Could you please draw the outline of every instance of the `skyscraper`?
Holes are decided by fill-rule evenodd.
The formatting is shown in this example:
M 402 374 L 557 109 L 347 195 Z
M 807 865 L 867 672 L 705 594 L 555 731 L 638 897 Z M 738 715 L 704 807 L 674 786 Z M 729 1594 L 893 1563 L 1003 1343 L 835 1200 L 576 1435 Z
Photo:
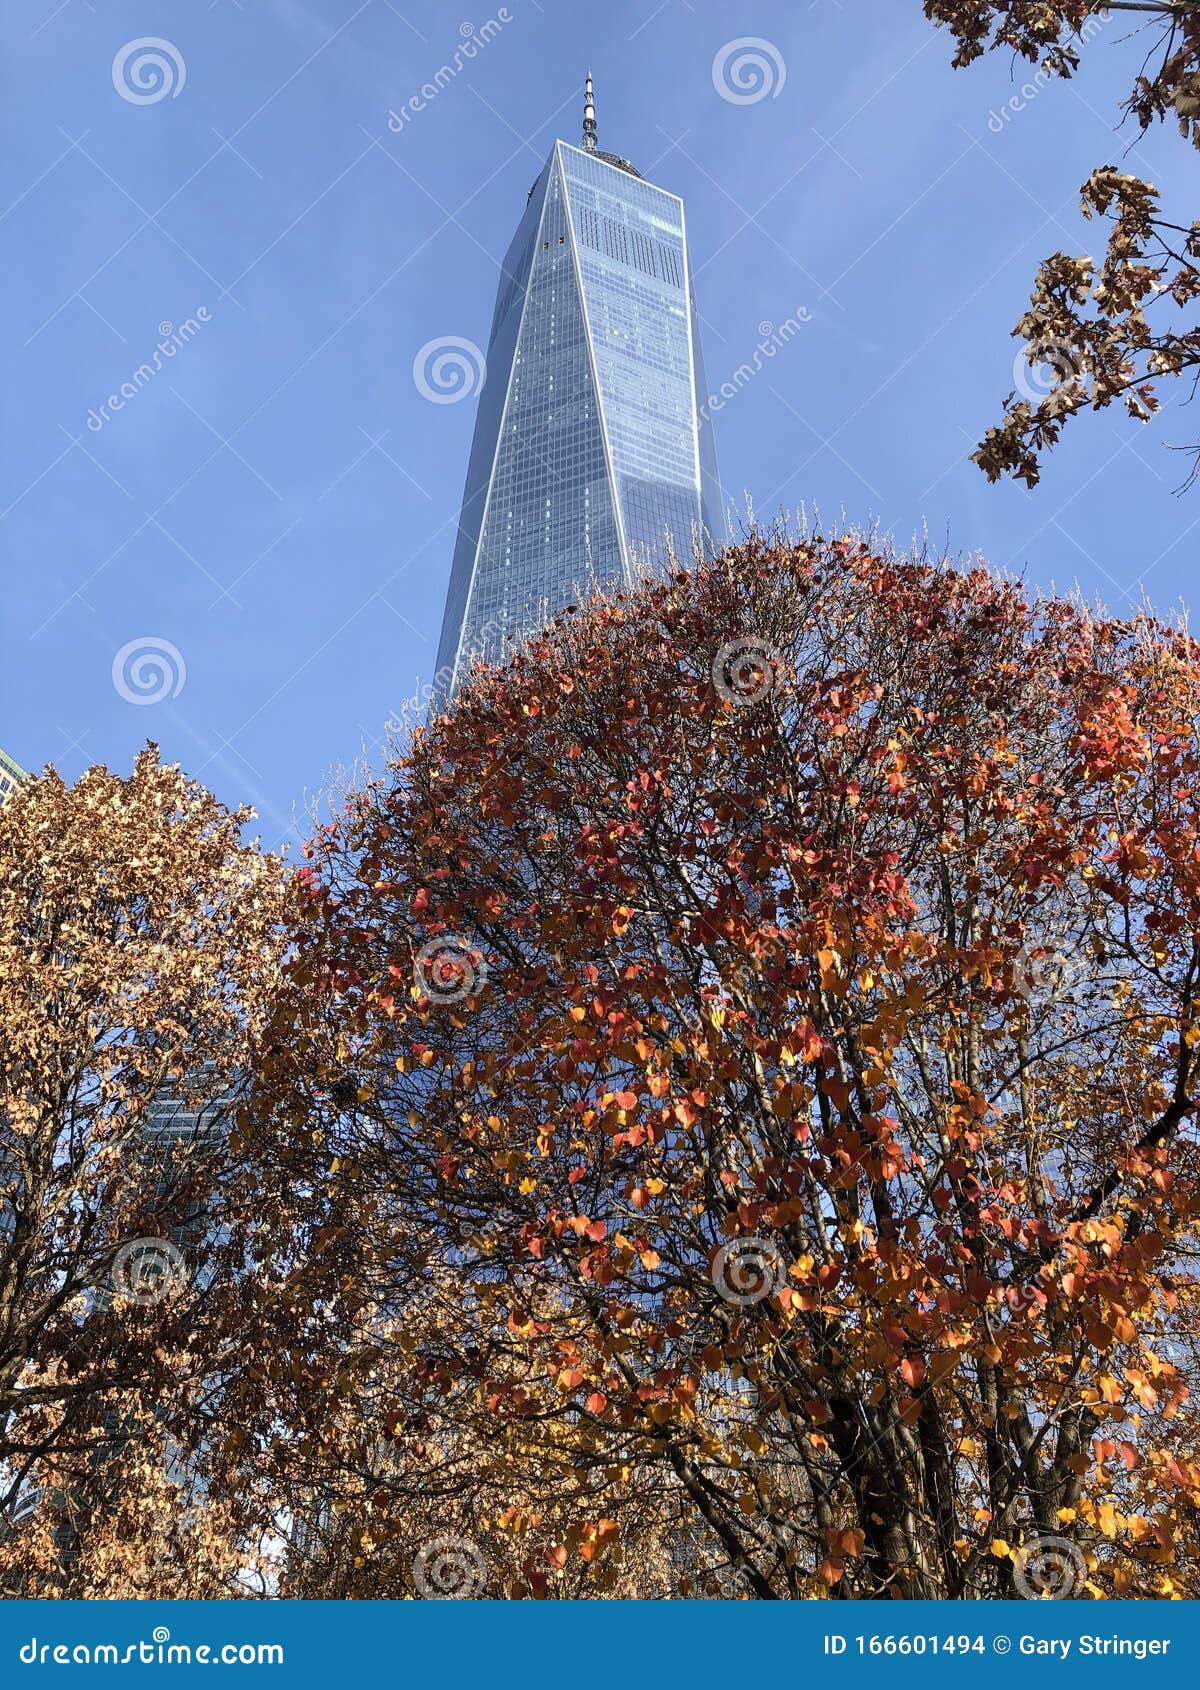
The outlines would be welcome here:
M 660 564 L 671 549 L 689 559 L 694 537 L 717 533 L 722 508 L 710 425 L 703 407 L 704 382 L 682 200 L 643 179 L 629 160 L 598 150 L 591 75 L 586 84 L 582 146 L 556 142 L 533 188 L 504 262 L 493 318 L 438 654 L 438 672 L 451 693 L 477 657 L 495 661 L 513 638 L 537 628 L 574 598 L 630 585 L 640 568 Z

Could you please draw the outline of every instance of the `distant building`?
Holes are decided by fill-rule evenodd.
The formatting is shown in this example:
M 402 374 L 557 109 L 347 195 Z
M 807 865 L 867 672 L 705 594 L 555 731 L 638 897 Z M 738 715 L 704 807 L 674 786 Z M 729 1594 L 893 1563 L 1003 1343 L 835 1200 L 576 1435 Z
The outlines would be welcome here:
M 26 778 L 26 771 L 0 748 L 0 803 L 2 803 L 19 782 Z
M 165 1084 L 152 1099 L 139 1129 L 139 1152 L 146 1166 L 157 1174 L 154 1204 L 169 1220 L 166 1238 L 184 1254 L 190 1275 L 204 1281 L 207 1253 L 216 1241 L 207 1228 L 204 1207 L 188 1201 L 181 1209 L 178 1190 L 187 1178 L 187 1171 L 194 1158 L 219 1154 L 230 1127 L 231 1095 L 221 1093 L 215 1082 L 210 1061 L 198 1064 L 191 1086 L 192 1098 L 181 1096 L 179 1086 Z
M 582 146 L 555 143 L 505 258 L 495 308 L 438 654 L 438 673 L 447 694 L 453 693 L 475 658 L 497 661 L 513 639 L 537 629 L 574 599 L 631 586 L 640 567 L 659 565 L 671 551 L 690 561 L 694 537 L 715 534 L 722 512 L 703 372 L 682 200 L 644 180 L 629 160 L 598 150 L 591 76 L 586 83 Z

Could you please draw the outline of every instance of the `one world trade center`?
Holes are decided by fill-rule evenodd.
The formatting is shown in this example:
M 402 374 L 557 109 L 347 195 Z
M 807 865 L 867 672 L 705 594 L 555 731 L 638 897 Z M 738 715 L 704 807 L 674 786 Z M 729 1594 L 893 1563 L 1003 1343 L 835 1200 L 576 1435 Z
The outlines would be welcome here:
M 690 269 L 683 203 L 679 197 L 644 180 L 630 161 L 598 149 L 591 77 L 587 79 L 581 147 L 556 142 L 536 183 L 502 266 L 439 646 L 438 671 L 447 693 L 453 693 L 475 660 L 497 661 L 516 638 L 537 629 L 570 602 L 631 586 L 637 575 L 673 554 L 686 560 L 717 531 L 721 507 Z

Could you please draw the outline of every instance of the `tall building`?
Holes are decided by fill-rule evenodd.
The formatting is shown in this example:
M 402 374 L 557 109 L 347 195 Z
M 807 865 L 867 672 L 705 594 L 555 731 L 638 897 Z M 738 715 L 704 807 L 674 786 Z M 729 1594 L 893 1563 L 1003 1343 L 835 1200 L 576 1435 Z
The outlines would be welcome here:
M 26 771 L 0 748 L 0 803 L 3 803 L 5 799 L 18 783 L 25 778 Z
M 711 427 L 702 405 L 705 388 L 682 200 L 645 180 L 628 160 L 598 149 L 592 79 L 588 75 L 581 147 L 556 142 L 533 188 L 504 262 L 494 313 L 438 654 L 438 674 L 451 694 L 477 657 L 496 661 L 512 639 L 539 627 L 574 598 L 629 586 L 642 568 L 660 564 L 671 550 L 690 559 L 694 541 L 716 533 L 722 514 Z
M 140 1261 L 136 1254 L 129 1265 L 133 1274 L 145 1273 L 153 1283 L 154 1275 L 185 1275 L 205 1288 L 210 1283 L 212 1251 L 227 1235 L 216 1231 L 206 1216 L 205 1204 L 185 1195 L 189 1175 L 204 1178 L 204 1166 L 210 1161 L 218 1164 L 232 1124 L 233 1088 L 219 1086 L 210 1061 L 198 1062 L 188 1087 L 168 1082 L 153 1096 L 140 1127 L 138 1152 L 147 1172 L 156 1176 L 152 1203 L 161 1235 L 142 1242 L 147 1246 Z

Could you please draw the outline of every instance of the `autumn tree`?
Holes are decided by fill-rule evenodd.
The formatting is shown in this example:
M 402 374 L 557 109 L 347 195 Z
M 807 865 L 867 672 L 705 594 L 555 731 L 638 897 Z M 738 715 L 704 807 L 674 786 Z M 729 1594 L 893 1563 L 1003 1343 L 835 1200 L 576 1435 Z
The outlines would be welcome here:
M 282 961 L 284 882 L 279 864 L 242 837 L 247 813 L 229 811 L 150 747 L 125 779 L 97 766 L 70 787 L 53 770 L 21 784 L 0 811 L 0 1575 L 8 1594 L 224 1594 L 254 1554 L 235 1511 L 204 1477 L 255 1332 L 252 1264 L 287 1231 L 246 1146 L 232 1150 L 230 1120 L 248 1073 Z
M 776 535 L 563 619 L 501 670 L 486 672 L 316 834 L 302 878 L 303 920 L 257 1103 L 318 1206 L 306 1294 L 341 1333 L 338 1367 L 296 1409 L 315 1553 L 288 1574 L 315 1595 L 323 1555 L 345 1594 L 429 1594 L 416 1575 L 440 1555 L 472 1594 L 731 1594 L 756 1598 L 1200 1595 L 1195 1357 L 1200 863 L 1196 826 L 1200 652 L 1184 634 L 1145 618 L 1115 622 L 991 576 L 883 553 L 852 538 L 795 542 Z
M 1133 419 L 1145 422 L 1158 407 L 1156 388 L 1160 378 L 1183 376 L 1200 368 L 1200 329 L 1195 318 L 1200 292 L 1200 220 L 1168 216 L 1153 184 L 1106 161 L 1081 186 L 1083 215 L 1107 222 L 1107 249 L 1099 264 L 1091 255 L 1052 254 L 1038 269 L 1028 309 L 1015 326 L 1028 363 L 1042 378 L 1020 394 L 1009 394 L 1002 422 L 989 430 L 973 457 L 992 481 L 1007 473 L 1033 487 L 1038 481 L 1041 455 L 1056 443 L 1067 420 L 1085 408 L 1102 409 L 1118 401 Z M 1200 148 L 1200 5 L 1193 0 L 925 0 L 925 15 L 956 37 L 955 66 L 967 66 L 989 50 L 1008 51 L 1052 77 L 1070 78 L 1102 29 L 1119 20 L 1146 31 L 1146 57 L 1123 109 L 1138 135 L 1162 121 L 1176 123 L 1185 143 Z M 1196 447 L 1190 482 L 1200 467 Z

